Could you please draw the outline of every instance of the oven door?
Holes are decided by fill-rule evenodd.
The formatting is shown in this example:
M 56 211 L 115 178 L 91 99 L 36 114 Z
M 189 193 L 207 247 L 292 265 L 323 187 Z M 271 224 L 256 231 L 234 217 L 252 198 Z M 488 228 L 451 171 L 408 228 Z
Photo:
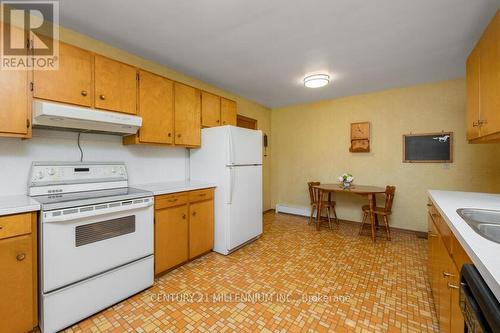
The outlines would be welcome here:
M 41 218 L 41 281 L 44 293 L 47 293 L 126 264 L 153 254 L 153 215 L 153 198 L 142 199 L 63 209 L 56 211 L 43 211 Z

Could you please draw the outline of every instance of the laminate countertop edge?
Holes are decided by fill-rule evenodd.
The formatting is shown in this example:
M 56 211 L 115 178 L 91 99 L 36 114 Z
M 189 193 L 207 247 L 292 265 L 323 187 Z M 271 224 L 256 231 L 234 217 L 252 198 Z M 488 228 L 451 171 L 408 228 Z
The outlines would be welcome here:
M 460 208 L 472 208 L 500 210 L 500 195 L 483 193 L 430 190 L 428 192 L 429 197 L 452 231 L 456 238 L 464 249 L 495 296 L 500 302 L 500 244 L 489 240 L 476 233 L 458 214 L 456 210 Z
M 216 184 L 207 182 L 192 180 L 194 181 L 183 181 L 161 182 L 155 183 L 141 184 L 131 185 L 131 187 L 151 192 L 156 196 L 159 195 L 170 194 L 174 193 L 190 191 L 202 189 L 212 188 L 216 187 Z
M 40 204 L 28 196 L 24 195 L 13 195 L 11 196 L 0 196 L 0 216 L 3 216 L 31 212 L 40 210 Z

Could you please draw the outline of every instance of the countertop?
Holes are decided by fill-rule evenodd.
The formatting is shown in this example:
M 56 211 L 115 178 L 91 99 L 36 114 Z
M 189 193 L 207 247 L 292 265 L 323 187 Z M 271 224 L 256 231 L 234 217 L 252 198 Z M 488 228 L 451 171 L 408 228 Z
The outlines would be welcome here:
M 476 233 L 455 211 L 459 208 L 474 208 L 500 210 L 500 195 L 496 194 L 492 194 L 430 190 L 428 194 L 438 210 L 468 255 L 495 296 L 500 302 L 500 244 L 490 241 Z
M 200 181 L 178 181 L 166 182 L 154 183 L 142 184 L 130 185 L 132 187 L 148 191 L 153 192 L 154 195 L 159 195 L 180 192 L 216 187 L 216 184 Z
M 155 195 L 159 195 L 193 190 L 216 187 L 216 184 L 199 181 L 173 181 L 171 182 L 165 182 L 130 185 L 132 187 L 152 192 Z M 40 210 L 40 205 L 37 201 L 26 195 L 14 195 L 10 196 L 0 196 L 0 216 L 36 211 Z
M 40 204 L 36 201 L 26 195 L 14 195 L 10 196 L 0 196 L 0 216 L 30 212 L 40 210 Z

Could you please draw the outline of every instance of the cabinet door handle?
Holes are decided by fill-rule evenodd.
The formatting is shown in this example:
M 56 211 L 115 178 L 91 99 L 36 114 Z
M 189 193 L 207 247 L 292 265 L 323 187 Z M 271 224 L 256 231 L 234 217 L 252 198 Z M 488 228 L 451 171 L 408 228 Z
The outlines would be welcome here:
M 427 205 L 428 207 L 432 207 L 433 205 L 429 203 Z
M 194 212 L 193 211 L 192 216 L 196 216 L 196 212 Z
M 459 289 L 459 287 L 450 283 L 447 284 L 448 289 Z
M 3 226 L 0 226 L 0 230 L 4 229 L 3 228 Z
M 182 219 L 186 219 L 186 214 L 183 214 Z
M 81 92 L 82 97 L 83 96 L 87 96 L 88 95 L 87 91 L 83 90 Z
M 216 120 L 216 123 L 220 123 L 220 120 Z
M 169 137 L 173 136 L 172 135 L 169 131 L 168 136 Z
M 105 100 L 106 99 L 105 95 L 102 95 L 102 94 L 98 97 L 102 100 Z
M 25 259 L 26 255 L 23 253 L 21 253 L 16 256 L 17 261 L 23 261 Z
M 452 277 L 455 276 L 451 273 L 447 272 L 443 272 L 443 277 Z
M 180 138 L 181 136 L 181 134 L 178 134 L 177 137 Z
M 26 119 L 26 127 L 29 128 L 30 128 L 30 119 Z

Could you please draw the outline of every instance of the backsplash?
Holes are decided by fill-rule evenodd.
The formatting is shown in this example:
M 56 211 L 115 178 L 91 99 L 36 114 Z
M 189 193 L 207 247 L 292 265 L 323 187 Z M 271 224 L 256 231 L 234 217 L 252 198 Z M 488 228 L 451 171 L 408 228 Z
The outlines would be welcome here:
M 122 161 L 126 163 L 129 175 L 129 181 L 130 185 L 145 183 L 183 180 L 187 178 L 188 160 L 188 149 L 159 146 L 123 146 L 121 136 L 82 133 L 80 141 L 84 154 L 84 161 Z M 33 138 L 28 140 L 22 140 L 15 138 L 0 138 L 0 195 L 26 194 L 30 166 L 33 161 L 80 161 L 80 152 L 77 145 L 77 133 L 59 131 L 35 129 L 33 133 Z

